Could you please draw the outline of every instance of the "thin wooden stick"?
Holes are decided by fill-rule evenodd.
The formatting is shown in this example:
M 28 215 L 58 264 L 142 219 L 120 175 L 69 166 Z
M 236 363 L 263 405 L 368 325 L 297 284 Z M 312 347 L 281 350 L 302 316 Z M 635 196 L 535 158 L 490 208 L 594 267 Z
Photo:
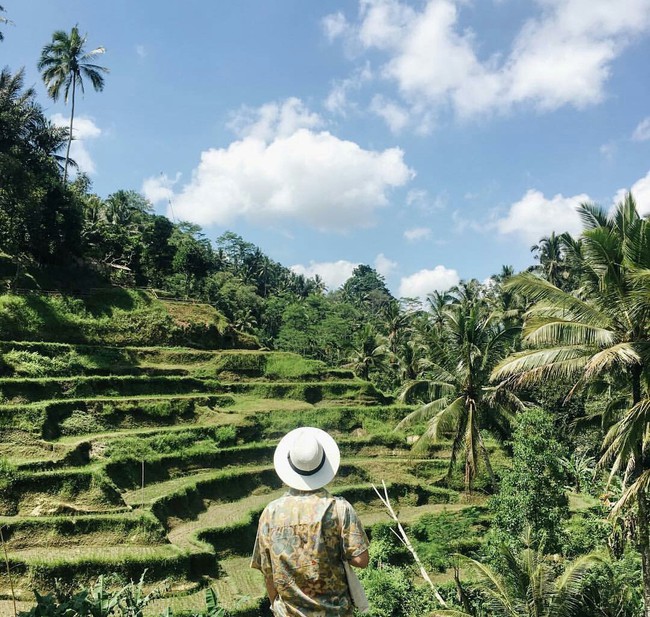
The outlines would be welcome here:
M 6 546 L 2 530 L 2 526 L 0 526 L 0 542 L 2 543 L 7 573 L 10 585 L 11 592 L 13 603 L 14 613 L 14 617 L 17 617 L 17 610 L 15 593 L 10 568 Z
M 447 604 L 440 594 L 429 576 L 410 541 L 393 508 L 390 502 L 385 481 L 382 480 L 384 495 L 381 494 L 374 484 L 372 487 L 387 510 L 390 516 L 397 526 L 398 532 L 391 530 L 408 550 L 412 555 L 419 568 L 421 574 L 432 590 L 437 600 L 443 607 L 447 607 Z

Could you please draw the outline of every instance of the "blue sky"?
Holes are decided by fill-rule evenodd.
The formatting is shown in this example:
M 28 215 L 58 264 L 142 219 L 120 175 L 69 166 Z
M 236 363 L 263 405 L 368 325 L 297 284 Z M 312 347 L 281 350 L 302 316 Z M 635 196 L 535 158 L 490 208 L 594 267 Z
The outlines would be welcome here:
M 100 63 L 110 68 L 102 94 L 89 89 L 78 102 L 74 154 L 102 197 L 122 188 L 141 191 L 154 202 L 156 210 L 176 219 L 198 222 L 211 240 L 231 229 L 295 271 L 321 275 L 332 290 L 342 283 L 357 263 L 368 263 L 383 273 L 394 295 L 421 296 L 468 278 L 486 279 L 507 263 L 520 270 L 533 263 L 530 246 L 552 231 L 580 231 L 575 206 L 589 200 L 609 208 L 623 189 L 633 189 L 641 213 L 650 211 L 650 0 L 376 0 L 313 2 L 302 0 L 172 1 L 2 0 L 6 16 L 14 23 L 3 28 L 0 63 L 15 70 L 25 66 L 27 83 L 35 85 L 41 102 L 55 122 L 65 122 L 70 108 L 48 100 L 36 68 L 40 51 L 55 29 L 69 30 L 75 23 L 88 37 L 88 48 L 106 47 Z

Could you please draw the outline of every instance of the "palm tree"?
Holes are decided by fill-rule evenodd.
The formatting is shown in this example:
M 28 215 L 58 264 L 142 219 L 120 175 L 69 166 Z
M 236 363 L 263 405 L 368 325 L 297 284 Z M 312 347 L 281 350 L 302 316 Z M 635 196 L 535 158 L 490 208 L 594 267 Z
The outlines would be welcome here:
M 637 547 L 642 556 L 645 611 L 646 617 L 650 617 L 650 551 L 648 497 L 650 486 L 650 221 L 639 216 L 632 194 L 628 194 L 611 215 L 592 205 L 584 204 L 578 209 L 585 227 L 580 244 L 575 245 L 572 257 L 582 267 L 581 287 L 572 294 L 528 272 L 513 278 L 509 284 L 535 302 L 525 318 L 524 341 L 530 348 L 503 361 L 494 371 L 493 378 L 518 387 L 545 380 L 572 378 L 574 385 L 570 393 L 606 376 L 623 383 L 628 405 L 606 435 L 600 465 L 611 464 L 611 476 L 621 473 L 626 487 L 616 509 L 637 505 Z
M 88 35 L 80 36 L 78 26 L 74 26 L 69 35 L 64 31 L 55 31 L 52 38 L 52 42 L 43 47 L 38 66 L 49 95 L 53 100 L 57 102 L 63 88 L 64 101 L 67 105 L 68 97 L 71 91 L 71 112 L 66 160 L 63 181 L 66 182 L 71 142 L 73 138 L 73 127 L 75 108 L 75 97 L 77 85 L 85 92 L 83 78 L 88 78 L 96 92 L 104 89 L 104 78 L 102 73 L 106 73 L 110 70 L 92 62 L 97 56 L 106 52 L 102 46 L 86 53 L 84 48 Z
M 561 237 L 556 235 L 554 231 L 548 236 L 542 237 L 538 244 L 532 246 L 531 251 L 539 262 L 538 270 L 542 272 L 545 278 L 554 285 L 560 287 L 562 278 L 562 272 L 564 260 Z
M 415 449 L 425 449 L 431 441 L 435 441 L 443 434 L 451 434 L 453 441 L 447 478 L 451 476 L 457 458 L 462 453 L 465 459 L 465 488 L 470 490 L 477 471 L 479 456 L 483 458 L 494 488 L 496 481 L 482 435 L 482 430 L 490 428 L 503 435 L 507 433 L 511 410 L 522 408 L 522 404 L 515 396 L 503 389 L 489 387 L 489 376 L 495 364 L 509 353 L 520 328 L 513 326 L 505 326 L 498 313 L 490 311 L 478 285 L 464 284 L 455 290 L 454 301 L 439 310 L 433 318 L 440 321 L 440 328 L 432 331 L 433 338 L 429 342 L 428 367 L 423 378 L 408 382 L 401 390 L 399 398 L 403 403 L 418 402 L 425 403 L 397 424 L 396 431 L 417 421 L 428 420 L 427 428 L 416 444 Z
M 596 555 L 587 555 L 566 564 L 561 575 L 557 574 L 555 564 L 544 555 L 543 546 L 534 547 L 532 541 L 532 534 L 530 528 L 523 535 L 523 549 L 517 553 L 509 545 L 502 543 L 499 548 L 504 568 L 499 572 L 477 560 L 461 557 L 463 563 L 467 563 L 479 575 L 478 587 L 489 615 L 495 617 L 569 617 L 578 613 L 586 604 L 582 592 L 591 568 L 604 562 Z M 475 613 L 466 598 L 462 585 L 458 581 L 458 586 L 464 601 L 465 611 L 451 610 L 437 610 L 432 613 L 431 617 L 475 617 Z
M 10 24 L 11 22 L 10 20 L 0 15 L 0 24 Z M 0 41 L 4 41 L 4 36 L 2 32 L 0 30 Z M 0 5 L 0 13 L 5 12 L 5 11 L 4 7 Z
M 386 347 L 373 326 L 369 324 L 365 324 L 355 335 L 349 362 L 346 366 L 352 368 L 356 375 L 365 380 L 369 379 L 370 370 L 382 367 L 387 357 Z

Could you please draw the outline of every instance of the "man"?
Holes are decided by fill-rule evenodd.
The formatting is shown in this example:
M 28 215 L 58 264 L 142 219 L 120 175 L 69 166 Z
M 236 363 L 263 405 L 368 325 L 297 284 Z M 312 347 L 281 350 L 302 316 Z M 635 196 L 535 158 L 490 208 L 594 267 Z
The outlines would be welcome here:
M 353 609 L 342 559 L 354 566 L 364 569 L 368 564 L 368 539 L 361 523 L 352 506 L 345 499 L 333 497 L 324 487 L 336 476 L 340 461 L 340 454 L 337 444 L 329 434 L 317 428 L 303 427 L 290 432 L 279 442 L 274 455 L 274 466 L 279 477 L 290 489 L 285 495 L 267 505 L 260 518 L 251 566 L 263 572 L 272 609 L 277 617 L 352 617 Z

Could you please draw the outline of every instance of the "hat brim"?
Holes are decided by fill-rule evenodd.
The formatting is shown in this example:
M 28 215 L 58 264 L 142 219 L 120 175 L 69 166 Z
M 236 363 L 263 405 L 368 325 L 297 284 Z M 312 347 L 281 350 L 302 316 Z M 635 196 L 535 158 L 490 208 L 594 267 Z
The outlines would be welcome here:
M 274 453 L 274 466 L 277 474 L 284 483 L 293 489 L 308 491 L 320 488 L 331 482 L 338 470 L 340 462 L 340 452 L 338 446 L 333 438 L 323 430 L 312 427 L 301 427 L 290 432 L 281 439 Z M 313 475 L 302 475 L 293 470 L 289 464 L 288 455 L 299 431 L 310 431 L 320 444 L 324 451 L 325 461 L 322 467 Z

